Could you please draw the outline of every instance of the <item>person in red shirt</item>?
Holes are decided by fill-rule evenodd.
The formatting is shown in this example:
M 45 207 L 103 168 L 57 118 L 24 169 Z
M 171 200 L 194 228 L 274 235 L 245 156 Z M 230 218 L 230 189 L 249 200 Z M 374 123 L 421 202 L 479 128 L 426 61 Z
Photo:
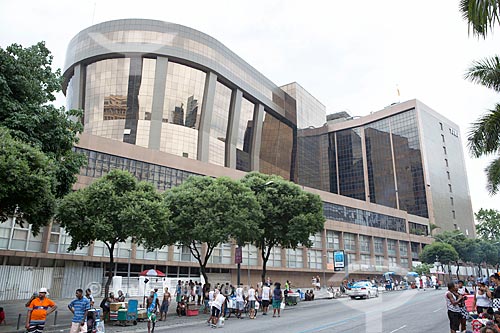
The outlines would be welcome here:
M 28 310 L 25 327 L 26 327 L 28 333 L 41 333 L 43 332 L 47 315 L 53 312 L 57 309 L 56 303 L 46 297 L 47 293 L 47 288 L 41 288 L 39 292 L 38 298 L 33 299 L 29 305 Z
M 4 325 L 6 325 L 5 317 L 5 313 L 3 307 L 0 307 L 0 326 L 3 322 Z

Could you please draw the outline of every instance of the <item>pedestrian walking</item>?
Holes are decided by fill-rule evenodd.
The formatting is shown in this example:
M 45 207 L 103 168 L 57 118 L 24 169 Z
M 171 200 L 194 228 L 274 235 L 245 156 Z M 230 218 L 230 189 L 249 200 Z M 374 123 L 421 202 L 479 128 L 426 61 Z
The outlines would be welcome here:
M 28 306 L 28 310 L 25 327 L 26 327 L 28 333 L 39 333 L 43 332 L 45 326 L 45 322 L 48 315 L 56 310 L 57 306 L 54 301 L 50 300 L 47 296 L 47 288 L 41 288 L 38 293 L 38 297 L 32 300 Z
M 160 321 L 165 320 L 166 320 L 167 315 L 170 302 L 171 302 L 171 295 L 169 291 L 167 286 L 164 290 L 164 293 L 162 303 L 160 309 Z
M 278 317 L 280 317 L 281 303 L 283 299 L 282 294 L 281 286 L 279 282 L 276 282 L 275 284 L 275 288 L 273 291 L 272 303 L 273 307 L 273 317 L 276 317 L 276 310 L 278 313 Z
M 148 326 L 147 324 L 148 329 L 148 333 L 153 333 L 154 331 L 156 320 L 156 313 L 158 312 L 158 308 L 157 295 L 153 289 L 152 289 L 149 296 L 146 301 L 147 303 L 147 310 Z
M 182 296 L 182 284 L 181 280 L 178 280 L 178 284 L 176 285 L 176 289 L 175 293 L 176 301 L 178 304 L 181 300 Z
M 88 311 L 90 308 L 90 303 L 89 299 L 83 296 L 83 289 L 76 289 L 76 298 L 68 305 L 68 309 L 73 313 L 72 324 L 71 323 L 70 333 L 76 333 L 80 332 L 84 333 L 87 332 L 87 319 Z
M 217 288 L 214 293 L 214 300 L 212 303 L 211 311 L 211 315 L 209 319 L 209 324 L 210 324 L 212 328 L 216 328 L 217 322 L 218 322 L 222 312 L 224 304 L 225 304 L 226 298 L 224 295 L 223 296 Z

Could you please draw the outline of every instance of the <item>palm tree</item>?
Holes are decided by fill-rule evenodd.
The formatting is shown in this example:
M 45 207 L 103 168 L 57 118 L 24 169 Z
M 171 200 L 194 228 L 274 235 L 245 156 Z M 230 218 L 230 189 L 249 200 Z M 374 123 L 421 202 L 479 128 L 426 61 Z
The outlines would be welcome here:
M 479 118 L 476 122 L 472 124 L 472 128 L 468 136 L 468 145 L 471 152 L 476 158 L 485 155 L 495 154 L 498 155 L 500 151 L 500 104 L 497 103 L 494 108 Z M 460 0 L 460 10 L 464 19 L 468 22 L 469 32 L 478 37 L 486 38 L 487 34 L 495 25 L 500 23 L 500 0 Z M 466 71 L 465 78 L 474 83 L 481 84 L 500 93 L 500 59 L 497 55 L 490 58 L 484 58 L 478 61 L 474 61 L 469 69 Z M 487 189 L 492 196 L 500 190 L 500 155 L 485 168 L 487 175 Z
M 459 7 L 463 17 L 468 23 L 469 28 L 469 32 L 476 36 L 485 38 L 490 30 L 492 30 L 495 25 L 500 22 L 500 1 L 496 0 L 461 0 Z

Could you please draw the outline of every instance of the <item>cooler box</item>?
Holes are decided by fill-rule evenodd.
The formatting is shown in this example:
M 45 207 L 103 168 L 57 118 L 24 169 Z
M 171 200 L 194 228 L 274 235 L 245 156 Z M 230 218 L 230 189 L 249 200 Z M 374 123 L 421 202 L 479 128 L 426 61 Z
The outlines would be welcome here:
M 137 314 L 138 312 L 137 318 L 140 319 L 147 319 L 147 312 L 145 308 L 139 308 Z
M 119 310 L 118 311 L 117 320 L 120 321 L 126 321 L 127 319 L 127 309 L 121 309 Z
M 114 321 L 118 320 L 118 311 L 110 311 L 109 315 L 110 317 L 109 319 L 113 321 L 114 319 Z
M 110 303 L 110 311 L 117 311 L 121 308 L 126 308 L 126 302 L 118 302 L 116 303 Z
M 466 308 L 468 312 L 472 312 L 476 310 L 474 309 L 473 306 L 474 297 L 468 297 L 465 301 Z
M 199 310 L 197 309 L 188 309 L 187 312 L 187 316 L 198 316 L 199 312 Z

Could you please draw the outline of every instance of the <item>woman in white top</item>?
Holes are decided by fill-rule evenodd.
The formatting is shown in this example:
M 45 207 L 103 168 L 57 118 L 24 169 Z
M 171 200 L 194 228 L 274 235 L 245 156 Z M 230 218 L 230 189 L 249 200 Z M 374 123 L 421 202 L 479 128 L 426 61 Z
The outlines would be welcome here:
M 475 294 L 474 293 L 474 298 L 473 307 L 477 309 L 478 314 L 485 312 L 490 313 L 488 314 L 493 314 L 492 301 L 492 294 L 488 287 L 483 282 L 479 282 L 477 290 Z
M 249 308 L 249 317 L 250 319 L 254 319 L 255 318 L 256 310 L 255 311 L 256 295 L 257 297 L 256 290 L 252 287 L 254 286 L 250 286 L 248 293 L 247 299 Z

